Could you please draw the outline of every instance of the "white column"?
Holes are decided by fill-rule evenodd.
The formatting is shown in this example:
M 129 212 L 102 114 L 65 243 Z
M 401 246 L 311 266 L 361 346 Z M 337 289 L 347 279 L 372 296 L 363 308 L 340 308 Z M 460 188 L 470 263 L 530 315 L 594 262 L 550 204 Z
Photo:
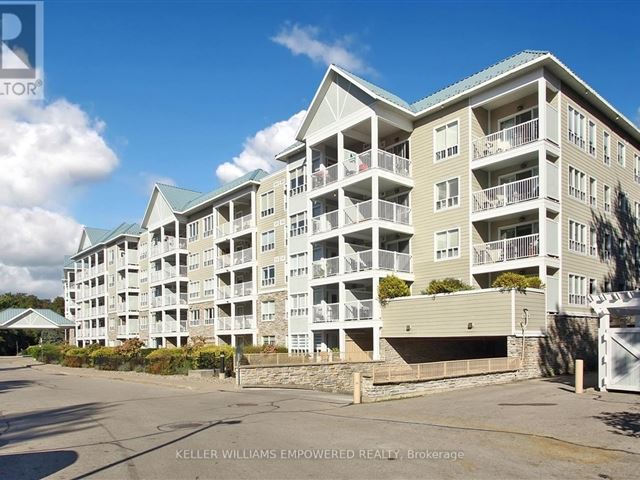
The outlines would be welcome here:
M 547 132 L 546 109 L 547 104 L 546 97 L 546 87 L 547 83 L 545 78 L 539 78 L 537 83 L 538 85 L 538 117 L 539 139 L 546 139 Z
M 374 114 L 371 118 L 371 143 L 372 163 L 372 167 L 377 167 L 378 159 L 377 148 L 378 150 L 378 117 Z
M 373 359 L 376 360 L 380 360 L 380 339 L 381 327 L 375 326 L 373 328 Z
M 337 150 L 338 172 L 338 180 L 342 179 L 344 176 L 344 135 L 342 131 L 337 132 Z
M 341 352 L 345 352 L 346 348 L 346 334 L 344 329 L 340 327 L 339 332 L 339 351 Z
M 601 391 L 606 391 L 607 383 L 609 378 L 608 371 L 608 349 L 609 345 L 608 341 L 610 321 L 610 314 L 606 314 L 599 318 L 598 339 L 598 389 Z

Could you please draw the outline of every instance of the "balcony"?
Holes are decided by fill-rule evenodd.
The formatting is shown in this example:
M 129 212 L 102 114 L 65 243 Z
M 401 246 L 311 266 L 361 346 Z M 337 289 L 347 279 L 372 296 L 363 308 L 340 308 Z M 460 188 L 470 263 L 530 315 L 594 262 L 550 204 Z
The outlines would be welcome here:
M 312 218 L 312 234 L 324 233 L 335 229 L 339 227 L 339 213 L 338 209 L 333 211 L 324 213 L 320 215 L 316 216 Z
M 185 238 L 168 237 L 166 240 L 152 244 L 150 248 L 150 252 L 151 256 L 154 256 L 173 251 L 177 249 L 187 249 L 187 239 Z
M 251 262 L 253 255 L 253 248 L 247 248 L 233 253 L 233 266 L 236 266 Z
M 383 270 L 388 270 L 396 272 L 411 273 L 411 255 L 409 254 L 392 251 L 383 250 L 379 250 L 379 268 Z
M 248 296 L 253 294 L 253 282 L 249 281 L 248 282 L 238 283 L 233 286 L 233 293 L 235 297 L 239 297 Z
M 345 310 L 344 321 L 350 321 L 369 320 L 373 319 L 373 304 L 374 300 L 371 299 L 367 300 L 361 300 L 349 302 L 345 302 Z
M 313 262 L 312 267 L 312 277 L 315 279 L 320 278 L 324 278 L 332 276 L 338 275 L 340 270 L 339 261 L 340 263 L 340 257 L 333 257 L 329 258 L 326 258 Z
M 497 209 L 539 198 L 539 176 L 535 176 L 528 178 L 478 191 L 473 193 L 473 213 Z
M 383 200 L 378 200 L 378 215 L 376 219 L 393 222 L 395 224 L 410 225 L 411 221 L 411 209 L 407 206 Z M 346 226 L 363 222 L 374 218 L 372 211 L 373 200 L 369 200 L 345 207 L 344 212 L 344 225 Z
M 221 269 L 226 268 L 231 266 L 231 254 L 222 254 L 224 255 L 219 255 L 216 260 L 216 267 L 217 269 Z
M 225 286 L 217 288 L 217 292 L 216 299 L 219 300 L 225 300 L 231 298 L 232 295 L 231 286 Z
M 539 256 L 539 233 L 529 235 L 474 245 L 473 266 L 481 265 L 493 264 Z
M 164 297 L 163 306 L 167 307 L 168 306 L 177 306 L 179 305 L 186 306 L 188 302 L 188 293 L 180 293 L 179 295 L 173 294 L 165 294 Z
M 187 321 L 185 320 L 178 321 L 174 319 L 169 319 L 164 321 L 164 324 L 162 329 L 162 333 L 187 333 Z M 153 333 L 159 333 L 158 331 Z
M 336 322 L 340 320 L 340 303 L 334 303 L 330 304 L 321 304 L 313 305 L 312 312 L 312 323 L 319 323 Z
M 253 227 L 253 217 L 250 213 L 244 216 L 233 220 L 232 228 L 234 233 L 237 233 L 248 229 Z
M 318 189 L 330 184 L 335 183 L 338 179 L 338 164 L 335 164 L 328 167 L 321 166 L 321 169 L 317 171 L 312 174 L 312 190 Z
M 229 317 L 221 317 L 217 318 L 216 325 L 216 329 L 219 331 L 244 330 L 255 329 L 255 320 L 253 315 L 239 315 L 241 316 Z
M 477 139 L 473 140 L 473 160 L 478 160 L 500 153 L 506 152 L 539 140 L 539 120 L 536 118 L 531 120 Z
M 368 250 L 345 255 L 344 259 L 344 263 L 345 267 L 344 272 L 345 274 L 349 273 L 353 273 L 371 270 L 373 266 L 373 250 Z

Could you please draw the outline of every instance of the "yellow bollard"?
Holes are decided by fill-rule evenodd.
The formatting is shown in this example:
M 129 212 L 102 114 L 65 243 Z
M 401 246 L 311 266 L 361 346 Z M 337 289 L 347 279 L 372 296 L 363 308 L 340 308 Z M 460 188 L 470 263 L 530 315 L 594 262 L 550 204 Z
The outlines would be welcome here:
M 575 394 L 582 394 L 584 390 L 583 387 L 583 360 L 579 359 L 575 361 Z
M 361 402 L 361 389 L 362 373 L 356 371 L 353 375 L 353 383 L 354 387 L 353 394 L 353 403 L 356 404 L 360 404 Z

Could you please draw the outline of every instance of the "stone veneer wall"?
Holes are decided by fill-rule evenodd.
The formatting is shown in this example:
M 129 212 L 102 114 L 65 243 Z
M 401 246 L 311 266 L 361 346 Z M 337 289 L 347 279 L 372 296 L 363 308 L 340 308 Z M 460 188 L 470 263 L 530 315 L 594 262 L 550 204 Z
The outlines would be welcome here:
M 359 372 L 370 376 L 373 366 L 381 362 L 360 362 L 358 363 L 317 363 L 304 365 L 276 366 L 239 366 L 240 385 L 244 387 L 269 386 L 276 386 L 296 388 L 303 388 L 338 393 L 353 393 L 353 374 Z
M 275 336 L 276 345 L 287 345 L 288 324 L 287 322 L 286 307 L 287 291 L 285 291 L 263 294 L 259 295 L 257 301 L 257 312 L 256 317 L 258 334 L 257 343 L 262 345 L 262 336 Z M 271 301 L 275 301 L 275 320 L 267 321 L 261 321 L 261 303 L 264 301 Z
M 190 321 L 190 313 L 187 314 L 187 325 L 189 336 L 189 338 L 198 337 L 204 337 L 207 344 L 208 343 L 215 343 L 215 337 L 214 324 L 205 325 L 204 322 L 206 308 L 214 308 L 216 304 L 213 301 L 200 303 L 190 306 L 189 311 L 196 310 L 200 310 L 200 324 L 197 326 L 191 326 Z

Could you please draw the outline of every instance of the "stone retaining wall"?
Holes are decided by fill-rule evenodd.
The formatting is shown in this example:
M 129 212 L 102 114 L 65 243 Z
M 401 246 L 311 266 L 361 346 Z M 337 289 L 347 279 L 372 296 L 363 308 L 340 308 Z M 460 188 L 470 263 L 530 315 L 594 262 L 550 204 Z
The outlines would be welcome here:
M 353 374 L 359 372 L 365 375 L 371 375 L 373 365 L 378 365 L 382 362 L 370 362 L 346 363 L 318 363 L 302 365 L 264 366 L 240 366 L 238 370 L 240 377 L 240 385 L 244 387 L 276 387 L 280 386 L 285 387 L 303 388 L 338 393 L 353 393 Z
M 362 400 L 367 403 L 394 399 L 407 398 L 448 391 L 479 386 L 499 384 L 512 382 L 519 379 L 518 372 L 503 372 L 499 373 L 441 379 L 425 381 L 379 384 L 373 384 L 372 378 L 368 377 L 364 377 L 362 383 Z

